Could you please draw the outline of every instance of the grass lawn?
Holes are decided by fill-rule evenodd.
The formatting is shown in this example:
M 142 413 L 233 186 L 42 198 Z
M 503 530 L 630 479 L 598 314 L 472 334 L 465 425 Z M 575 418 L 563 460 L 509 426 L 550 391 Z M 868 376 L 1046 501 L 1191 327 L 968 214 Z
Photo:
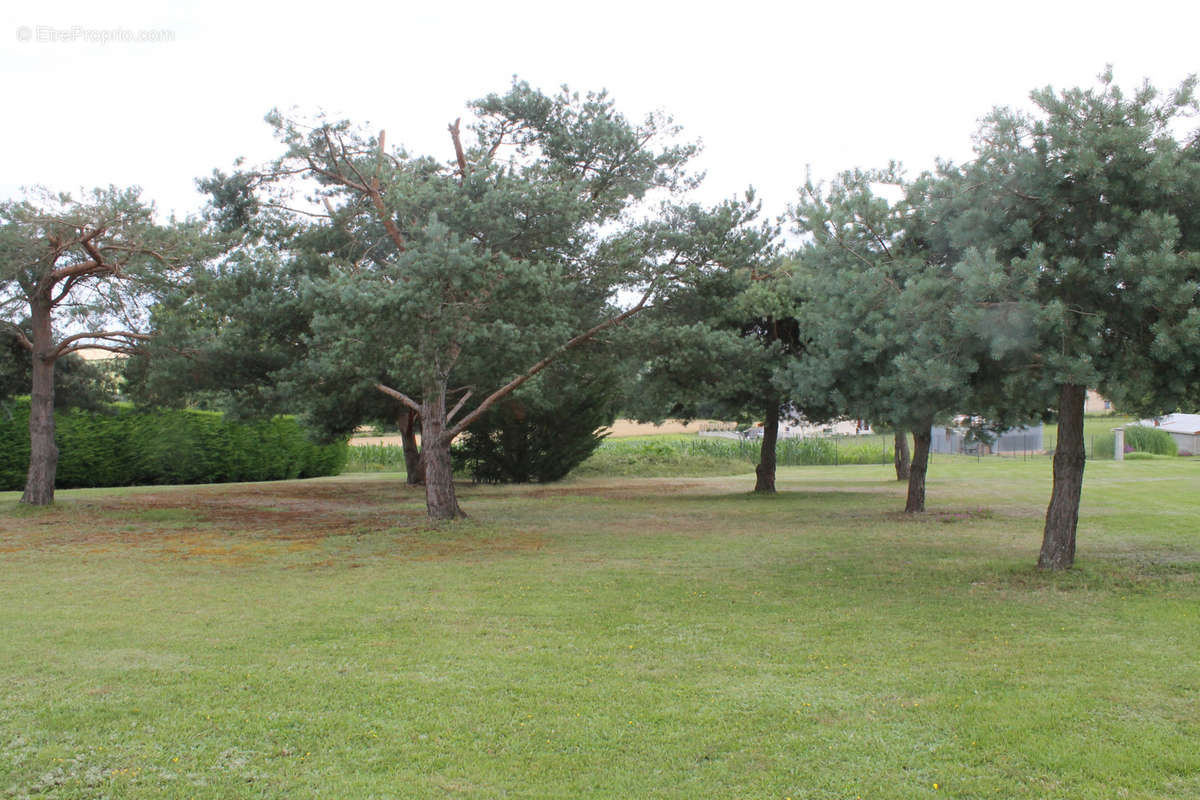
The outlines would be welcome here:
M 64 492 L 52 510 L 18 508 L 15 493 L 0 494 L 0 797 L 95 798 L 882 798 L 1200 798 L 1200 459 L 1088 463 L 1077 570 L 1053 576 L 1033 570 L 1049 488 L 1049 460 L 934 458 L 927 515 L 908 519 L 889 465 L 781 469 L 779 496 L 754 497 L 751 478 L 589 478 L 546 487 L 462 487 L 468 521 L 434 528 L 424 522 L 423 495 L 391 474 L 269 484 Z
M 1112 415 L 1090 415 L 1085 417 L 1083 436 L 1086 450 L 1090 455 L 1093 451 L 1095 442 L 1107 435 L 1111 437 L 1112 429 L 1138 421 L 1136 417 Z M 1044 427 L 1043 446 L 1046 451 L 1054 451 L 1057 439 L 1057 423 L 1048 423 Z M 1110 451 L 1105 457 L 1112 456 Z

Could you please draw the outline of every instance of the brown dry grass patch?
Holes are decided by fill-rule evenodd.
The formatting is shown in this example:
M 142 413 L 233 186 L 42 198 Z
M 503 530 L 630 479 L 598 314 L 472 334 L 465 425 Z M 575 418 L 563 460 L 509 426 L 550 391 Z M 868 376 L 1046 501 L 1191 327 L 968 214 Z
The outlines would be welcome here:
M 436 560 L 542 549 L 545 537 L 528 531 L 484 536 L 466 526 L 432 527 L 426 519 L 423 490 L 391 479 L 342 481 L 296 481 L 260 484 L 166 488 L 105 497 L 67 498 L 48 509 L 19 509 L 16 513 L 0 515 L 0 553 L 70 549 L 84 555 L 141 552 L 164 560 L 206 559 L 233 565 L 246 565 L 281 556 L 298 561 L 290 566 L 355 565 L 336 556 L 354 550 L 368 550 L 371 556 L 418 560 Z

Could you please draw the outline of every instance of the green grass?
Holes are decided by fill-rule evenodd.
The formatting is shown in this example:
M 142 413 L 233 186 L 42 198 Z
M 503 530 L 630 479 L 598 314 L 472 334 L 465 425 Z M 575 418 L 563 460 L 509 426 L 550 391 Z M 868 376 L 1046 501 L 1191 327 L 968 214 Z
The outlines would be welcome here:
M 402 446 L 398 445 L 378 444 L 352 445 L 348 449 L 347 461 L 343 473 L 376 472 L 405 472 L 406 464 Z
M 680 476 L 691 477 L 734 475 L 752 471 L 760 457 L 762 439 L 735 439 L 719 437 L 701 437 L 694 434 L 660 434 L 606 439 L 592 456 L 571 473 L 577 477 L 617 476 L 656 477 Z M 880 436 L 842 436 L 838 437 L 785 438 L 778 441 L 776 455 L 779 466 L 858 464 L 887 464 L 892 460 L 892 438 Z M 399 445 L 367 445 L 352 447 L 344 472 L 403 472 L 405 467 L 402 449 Z
M 692 436 L 679 436 L 626 438 L 605 441 L 595 453 L 572 473 L 576 477 L 603 476 L 631 476 L 646 477 L 735 475 L 753 471 L 760 458 L 761 439 L 735 439 Z M 788 438 L 779 440 L 776 447 L 778 466 L 869 464 L 891 464 L 891 440 L 880 436 L 836 437 Z
M 751 478 L 577 479 L 555 486 L 461 488 L 470 521 L 432 528 L 423 521 L 423 495 L 396 476 L 357 475 L 301 482 L 166 489 L 64 492 L 53 510 L 17 508 L 15 493 L 0 494 L 0 665 L 0 796 L 64 798 L 394 797 L 545 798 L 1179 798 L 1200 796 L 1200 552 L 1194 459 L 1089 463 L 1075 571 L 1053 576 L 1033 570 L 1049 483 L 1049 461 L 936 457 L 930 474 L 928 515 L 906 519 L 890 466 L 784 468 L 778 497 L 754 497 Z
M 1084 418 L 1084 445 L 1089 458 L 1112 458 L 1112 429 L 1126 425 L 1136 421 L 1134 417 L 1110 415 L 1089 415 Z M 1053 452 L 1057 441 L 1057 423 L 1047 423 L 1044 427 L 1043 446 L 1046 452 Z M 1092 455 L 1099 447 L 1100 453 Z

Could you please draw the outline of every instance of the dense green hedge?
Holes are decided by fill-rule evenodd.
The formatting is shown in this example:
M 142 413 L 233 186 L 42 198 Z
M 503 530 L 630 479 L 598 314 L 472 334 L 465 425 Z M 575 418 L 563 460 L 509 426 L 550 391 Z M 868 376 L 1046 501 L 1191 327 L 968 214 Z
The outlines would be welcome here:
M 60 452 L 56 484 L 57 488 L 160 484 L 178 484 L 276 480 L 337 474 L 345 463 L 347 447 L 344 442 L 327 445 L 312 444 L 294 418 L 280 417 L 258 422 L 232 422 L 217 413 L 168 409 L 145 411 L 116 406 L 105 413 L 74 410 L 56 412 L 56 439 Z M 12 490 L 24 487 L 29 456 L 28 399 L 20 399 L 0 405 L 0 489 Z

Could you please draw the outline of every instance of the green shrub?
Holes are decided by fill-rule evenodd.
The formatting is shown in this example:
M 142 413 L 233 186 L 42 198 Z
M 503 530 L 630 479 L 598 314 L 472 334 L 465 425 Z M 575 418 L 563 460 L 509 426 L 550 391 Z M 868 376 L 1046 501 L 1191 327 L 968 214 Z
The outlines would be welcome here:
M 1137 425 L 1129 425 L 1124 428 L 1126 442 L 1134 451 L 1159 455 L 1173 456 L 1177 455 L 1178 447 L 1176 442 L 1170 434 L 1160 429 Z
M 276 480 L 337 474 L 347 459 L 347 446 L 342 442 L 321 446 L 310 441 L 294 417 L 277 417 L 264 421 L 234 422 L 217 413 L 168 409 L 140 411 L 125 407 L 109 407 L 99 412 L 74 410 L 56 413 L 56 439 L 60 452 L 56 480 L 57 488 L 160 484 L 181 484 Z M 18 489 L 23 487 L 29 458 L 28 425 L 29 399 L 20 399 L 0 410 L 0 436 L 9 444 L 0 453 L 0 489 Z
M 594 453 L 605 437 L 596 431 L 611 425 L 615 419 L 622 376 L 615 360 L 602 348 L 591 348 L 553 364 L 516 392 L 493 406 L 469 426 L 452 451 L 455 472 L 468 473 L 475 482 L 494 483 L 554 482 L 561 479 Z

